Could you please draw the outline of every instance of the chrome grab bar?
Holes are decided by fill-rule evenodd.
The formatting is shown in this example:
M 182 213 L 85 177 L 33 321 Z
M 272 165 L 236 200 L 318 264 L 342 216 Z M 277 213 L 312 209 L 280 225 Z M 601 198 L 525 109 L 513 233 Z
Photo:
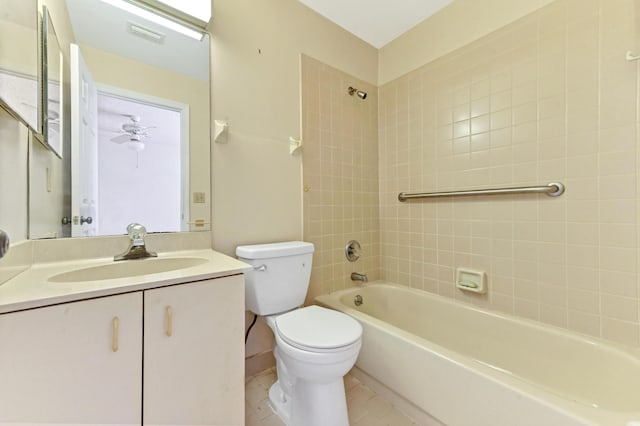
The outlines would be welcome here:
M 397 199 L 402 202 L 412 199 L 433 198 L 445 197 L 462 196 L 491 195 L 543 193 L 552 196 L 559 196 L 563 194 L 565 190 L 563 183 L 553 182 L 545 186 L 514 187 L 510 188 L 485 189 L 443 192 L 419 193 L 412 193 L 400 192 Z

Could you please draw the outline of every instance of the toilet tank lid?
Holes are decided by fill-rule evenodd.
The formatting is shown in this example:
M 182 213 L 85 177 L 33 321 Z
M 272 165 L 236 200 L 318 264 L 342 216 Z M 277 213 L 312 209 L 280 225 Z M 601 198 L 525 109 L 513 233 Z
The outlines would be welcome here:
M 236 250 L 236 256 L 247 259 L 258 259 L 271 258 L 295 255 L 313 253 L 314 249 L 314 245 L 311 243 L 299 241 L 290 241 L 286 242 L 282 242 L 264 244 L 237 246 Z

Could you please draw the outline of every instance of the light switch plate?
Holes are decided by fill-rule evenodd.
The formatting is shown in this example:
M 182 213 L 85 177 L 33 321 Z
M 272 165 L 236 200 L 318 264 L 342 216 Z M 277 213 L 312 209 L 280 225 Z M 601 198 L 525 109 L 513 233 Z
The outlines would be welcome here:
M 205 203 L 205 193 L 203 192 L 193 192 L 193 203 Z

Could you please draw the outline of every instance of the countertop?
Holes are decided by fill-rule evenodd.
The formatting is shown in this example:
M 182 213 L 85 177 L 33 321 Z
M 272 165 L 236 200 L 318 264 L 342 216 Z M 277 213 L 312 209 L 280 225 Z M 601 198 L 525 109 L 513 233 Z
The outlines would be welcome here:
M 62 282 L 49 282 L 49 278 L 55 275 L 80 269 L 111 264 L 115 263 L 112 257 L 95 259 L 66 261 L 34 264 L 0 286 L 0 314 L 45 306 L 154 288 L 239 274 L 250 270 L 250 265 L 226 255 L 210 250 L 186 250 L 180 251 L 158 253 L 158 258 L 194 257 L 206 259 L 206 262 L 196 266 L 165 272 L 96 281 Z M 145 262 L 154 260 L 143 259 L 122 261 L 120 262 Z

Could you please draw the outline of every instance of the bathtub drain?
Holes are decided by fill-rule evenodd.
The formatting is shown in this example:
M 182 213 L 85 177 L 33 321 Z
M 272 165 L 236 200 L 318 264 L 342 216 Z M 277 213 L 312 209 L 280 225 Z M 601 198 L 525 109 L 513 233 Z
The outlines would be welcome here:
M 354 302 L 355 306 L 359 306 L 363 303 L 363 299 L 361 295 L 356 295 L 354 298 Z

